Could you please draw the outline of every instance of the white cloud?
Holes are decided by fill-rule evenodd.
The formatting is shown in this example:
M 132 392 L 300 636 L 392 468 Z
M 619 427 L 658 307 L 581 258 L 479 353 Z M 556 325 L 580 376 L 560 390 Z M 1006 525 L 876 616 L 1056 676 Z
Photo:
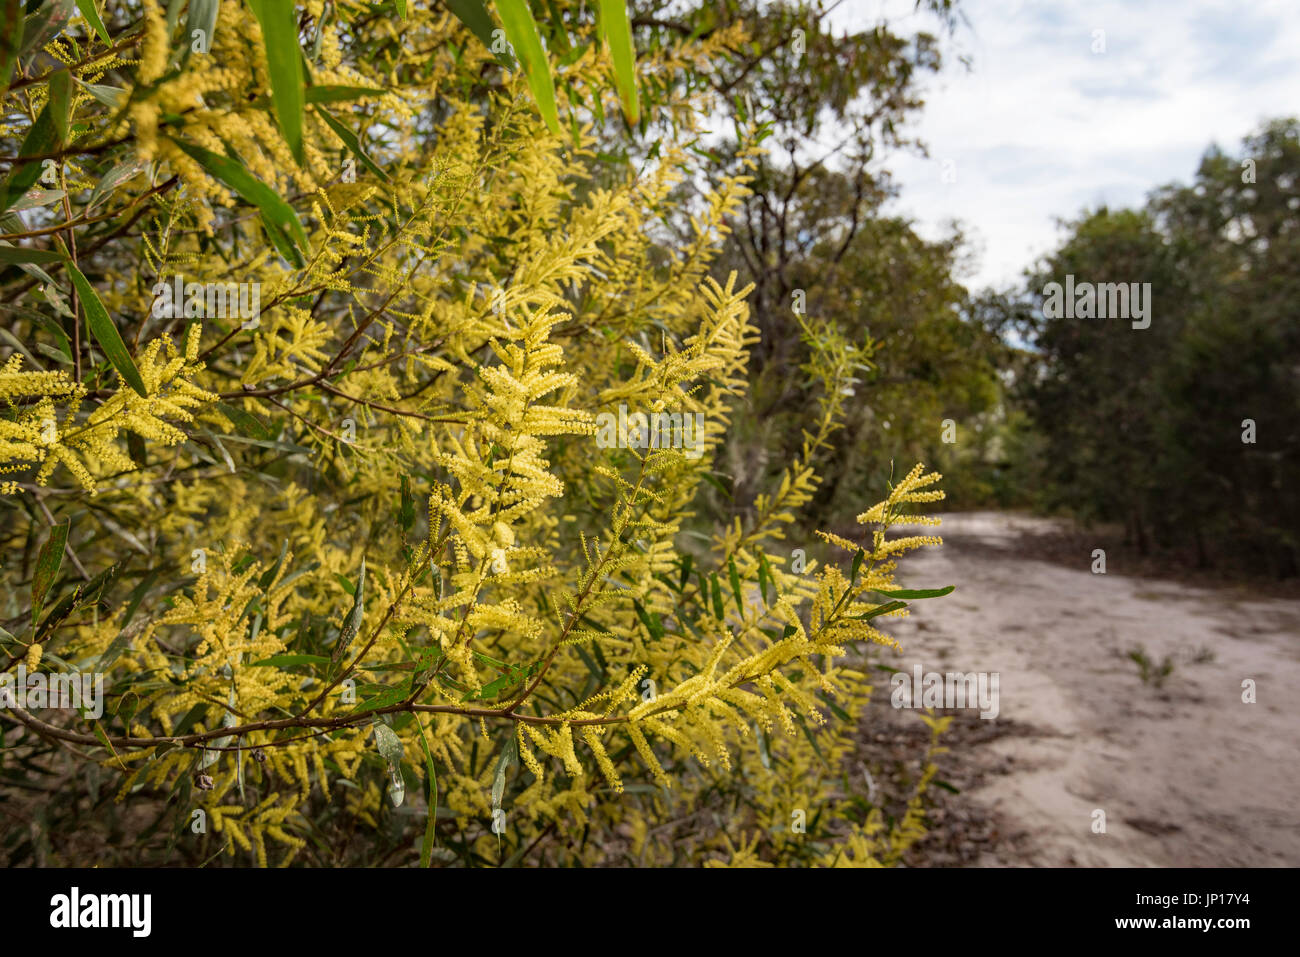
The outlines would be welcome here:
M 909 131 L 928 145 L 931 158 L 895 154 L 887 163 L 902 191 L 896 210 L 915 219 L 921 233 L 937 237 L 952 218 L 961 222 L 980 254 L 970 285 L 1007 284 L 1059 241 L 1056 219 L 1075 217 L 1086 205 L 1139 206 L 1151 189 L 1173 181 L 1189 182 L 1204 151 L 1212 141 L 1231 151 L 1264 120 L 1300 110 L 1300 26 L 1293 0 L 1227 3 L 1220 0 L 1098 0 L 965 0 L 958 6 L 968 20 L 948 42 L 946 69 L 926 83 L 926 105 Z M 900 30 L 938 29 L 932 17 L 914 13 L 912 0 L 848 0 L 832 15 L 837 26 L 859 28 L 886 18 Z M 943 182 L 943 161 L 955 163 L 956 183 Z M 1104 30 L 1105 53 L 1092 53 L 1096 30 Z M 957 62 L 958 53 L 971 57 L 971 71 Z

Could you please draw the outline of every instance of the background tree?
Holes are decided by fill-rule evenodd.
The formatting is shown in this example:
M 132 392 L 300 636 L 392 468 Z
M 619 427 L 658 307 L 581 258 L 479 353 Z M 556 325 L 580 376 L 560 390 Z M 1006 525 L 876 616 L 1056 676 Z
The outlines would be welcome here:
M 1295 119 L 1273 121 L 1245 140 L 1242 155 L 1232 156 L 1215 147 L 1207 152 L 1191 185 L 1174 184 L 1156 191 L 1143 211 L 1094 211 L 1067 225 L 1068 237 L 1016 294 L 989 298 L 980 309 L 981 323 L 1004 337 L 1025 339 L 1030 349 L 1009 369 L 1042 447 L 1020 446 L 1045 488 L 1041 501 L 1089 519 L 1123 522 L 1137 548 L 1190 548 L 1201 566 L 1231 563 L 1281 576 L 1296 574 L 1299 497 L 1289 479 L 1297 467 L 1300 388 L 1300 326 L 1294 305 L 1297 290 L 1296 237 L 1300 224 L 1300 150 Z M 1150 282 L 1153 300 L 1150 327 L 1138 330 L 1123 320 L 1043 317 L 1044 287 L 1071 274 L 1080 282 Z

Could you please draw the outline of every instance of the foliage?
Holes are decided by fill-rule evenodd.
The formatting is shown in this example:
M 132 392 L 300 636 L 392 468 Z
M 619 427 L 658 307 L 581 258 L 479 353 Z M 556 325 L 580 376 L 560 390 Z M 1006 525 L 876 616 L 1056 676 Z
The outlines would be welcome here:
M 997 492 L 990 477 L 999 458 L 1000 385 L 996 372 L 1001 345 L 970 317 L 967 291 L 953 278 L 961 265 L 962 235 L 928 243 L 885 205 L 898 194 L 885 165 L 895 150 L 924 148 L 905 134 L 906 123 L 923 105 L 921 83 L 941 66 L 941 37 L 952 29 L 953 6 L 944 2 L 919 2 L 914 32 L 884 21 L 846 32 L 832 27 L 829 3 L 728 1 L 643 13 L 637 20 L 664 35 L 703 33 L 743 19 L 751 40 L 706 77 L 726 113 L 708 163 L 718 171 L 749 168 L 749 191 L 729 220 L 733 235 L 721 253 L 722 263 L 755 285 L 749 301 L 760 339 L 750 360 L 750 407 L 739 410 L 722 468 L 728 479 L 714 506 L 739 509 L 801 452 L 803 424 L 821 386 L 817 377 L 798 374 L 820 341 L 820 329 L 810 336 L 806 316 L 832 316 L 849 356 L 842 402 L 846 434 L 871 438 L 818 449 L 815 465 L 829 480 L 807 520 L 830 523 L 851 508 L 862 487 L 879 487 L 913 460 L 931 461 L 949 476 L 949 497 L 959 505 L 983 504 Z M 744 147 L 752 134 L 770 149 L 752 159 Z M 956 441 L 944 431 L 947 421 L 957 424 Z
M 1193 549 L 1199 564 L 1239 565 L 1249 571 L 1285 576 L 1300 572 L 1300 498 L 1291 479 L 1300 463 L 1300 328 L 1292 305 L 1300 293 L 1300 128 L 1295 120 L 1278 120 L 1246 139 L 1240 157 L 1213 148 L 1205 154 L 1193 185 L 1171 185 L 1155 192 L 1143 211 L 1096 209 L 1070 224 L 1067 240 L 1031 277 L 1020 293 L 990 304 L 983 317 L 992 329 L 1021 336 L 1032 347 L 1015 371 L 1019 399 L 1043 445 L 1032 456 L 1049 505 L 1066 506 L 1084 518 L 1124 522 L 1132 541 L 1144 552 L 1154 546 Z M 1045 319 L 1040 312 L 1045 284 L 1072 274 L 1080 281 L 1151 284 L 1151 319 L 1146 329 L 1118 319 Z
M 893 596 L 899 557 L 938 538 L 890 534 L 909 523 L 938 524 L 912 510 L 940 499 L 936 475 L 916 466 L 859 516 L 859 540 L 827 533 L 805 562 L 784 537 L 820 484 L 811 462 L 837 430 L 856 350 L 826 318 L 802 317 L 814 405 L 799 455 L 745 513 L 716 524 L 695 511 L 734 412 L 745 400 L 748 356 L 757 339 L 741 283 L 712 271 L 758 155 L 751 142 L 734 151 L 741 165 L 687 200 L 680 187 L 710 173 L 695 146 L 714 99 L 691 78 L 744 42 L 741 25 L 650 44 L 637 55 L 642 87 L 634 100 L 609 19 L 600 30 L 583 7 L 558 7 L 532 27 L 550 48 L 544 63 L 481 43 L 482 17 L 413 4 L 129 3 L 102 6 L 103 34 L 55 0 L 28 14 L 0 131 L 8 158 L 0 281 L 8 317 L 1 379 L 6 669 L 105 673 L 105 711 L 49 717 L 18 706 L 6 711 L 4 783 L 45 776 L 65 797 L 4 838 L 9 861 L 73 862 L 97 830 L 96 854 L 129 835 L 124 862 L 347 863 L 598 863 L 621 835 L 628 860 L 859 864 L 893 863 L 920 834 L 930 759 L 905 814 L 891 825 L 877 808 L 849 807 L 836 777 L 870 687 L 853 645 L 893 642 L 874 619 L 905 615 L 915 595 Z M 735 796 L 728 821 L 687 850 L 660 823 L 721 792 Z M 602 150 L 618 117 L 655 130 L 657 147 L 637 165 Z M 646 422 L 599 441 L 621 408 L 683 424 L 651 434 Z M 792 811 L 807 810 L 807 833 L 791 831 Z

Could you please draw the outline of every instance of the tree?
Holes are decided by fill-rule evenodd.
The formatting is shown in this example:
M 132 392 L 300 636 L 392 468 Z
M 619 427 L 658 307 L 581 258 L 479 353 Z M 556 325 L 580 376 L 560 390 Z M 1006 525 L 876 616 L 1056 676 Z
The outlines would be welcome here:
M 1022 293 L 993 304 L 984 317 L 990 328 L 1017 331 L 1032 344 L 1030 367 L 1018 369 L 1019 393 L 1043 442 L 1039 460 L 1051 503 L 1089 519 L 1123 521 L 1138 549 L 1191 547 L 1201 566 L 1232 564 L 1281 576 L 1296 575 L 1300 528 L 1300 504 L 1289 480 L 1300 456 L 1299 408 L 1300 330 L 1292 304 L 1298 291 L 1295 241 L 1300 222 L 1300 147 L 1295 120 L 1278 120 L 1246 139 L 1240 158 L 1212 147 L 1203 158 L 1193 185 L 1172 184 L 1155 192 L 1143 211 L 1094 211 L 1071 223 L 1064 244 L 1030 278 Z M 1042 314 L 1051 299 L 1048 282 L 1064 283 L 1069 276 L 1078 284 L 1149 283 L 1148 326 L 1122 319 Z
M 693 144 L 711 101 L 668 84 L 638 104 L 671 121 L 651 164 L 598 156 L 598 125 L 635 120 L 606 4 L 600 32 L 580 8 L 565 7 L 539 27 L 518 1 L 496 5 L 509 46 L 435 8 L 223 3 L 164 9 L 150 0 L 105 11 L 102 27 L 49 0 L 24 19 L 24 45 L 6 56 L 1 297 L 10 319 L 0 377 L 4 528 L 6 749 L 23 767 L 67 773 L 67 801 L 38 810 L 46 826 L 4 837 L 10 861 L 64 862 L 87 834 L 131 864 L 224 857 L 240 863 L 518 862 L 534 852 L 558 863 L 595 863 L 620 832 L 630 833 L 629 859 L 675 860 L 674 834 L 650 831 L 704 794 L 735 800 L 734 827 L 701 838 L 696 857 L 723 862 L 892 863 L 920 835 L 920 792 L 890 827 L 878 807 L 852 812 L 833 766 L 847 753 L 870 680 L 842 662 L 853 642 L 893 643 L 873 619 L 903 613 L 921 591 L 894 597 L 897 557 L 937 538 L 889 533 L 943 493 L 918 465 L 859 516 L 865 545 L 828 534 L 805 566 L 779 543 L 816 481 L 808 468 L 790 469 L 745 522 L 712 525 L 692 508 L 744 391 L 754 333 L 742 284 L 708 275 L 746 187 L 739 176 L 720 176 L 695 209 L 695 238 L 679 244 L 660 225 L 680 215 L 676 185 L 703 172 Z M 642 78 L 677 75 L 741 34 L 734 30 L 642 50 Z M 825 396 L 841 389 L 845 346 L 827 341 L 809 358 Z M 40 712 L 55 681 L 88 695 L 54 718 Z M 113 794 L 148 821 L 120 848 Z M 826 401 L 807 427 L 829 435 L 838 406 Z M 805 837 L 789 830 L 792 808 L 813 809 Z M 683 537 L 713 531 L 708 549 L 687 550 Z M 424 803 L 416 820 L 398 814 L 419 792 Z

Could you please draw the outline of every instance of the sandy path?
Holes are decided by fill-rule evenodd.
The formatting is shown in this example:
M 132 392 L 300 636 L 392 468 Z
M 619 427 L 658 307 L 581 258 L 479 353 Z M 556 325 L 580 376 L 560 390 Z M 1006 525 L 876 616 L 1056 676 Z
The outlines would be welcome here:
M 1090 573 L 1091 553 L 1080 553 L 1077 569 L 1027 558 L 1014 550 L 1018 530 L 1042 526 L 1042 520 L 983 512 L 948 515 L 941 530 L 946 545 L 906 560 L 900 579 L 911 588 L 957 584 L 952 596 L 924 602 L 916 617 L 893 628 L 906 650 L 895 666 L 909 672 L 919 662 L 925 671 L 1000 672 L 1000 722 L 1013 721 L 1016 732 L 976 746 L 976 761 L 998 769 L 960 799 L 975 802 L 1019 836 L 1013 854 L 1002 848 L 985 853 L 985 864 L 1169 866 L 1300 866 L 1300 601 L 1238 599 L 1232 594 L 1163 581 Z M 1160 690 L 1143 683 L 1128 651 L 1140 645 L 1156 663 L 1171 655 L 1176 666 Z M 1242 680 L 1256 682 L 1257 704 L 1242 703 Z M 1106 834 L 1093 833 L 1093 810 L 1106 814 Z

